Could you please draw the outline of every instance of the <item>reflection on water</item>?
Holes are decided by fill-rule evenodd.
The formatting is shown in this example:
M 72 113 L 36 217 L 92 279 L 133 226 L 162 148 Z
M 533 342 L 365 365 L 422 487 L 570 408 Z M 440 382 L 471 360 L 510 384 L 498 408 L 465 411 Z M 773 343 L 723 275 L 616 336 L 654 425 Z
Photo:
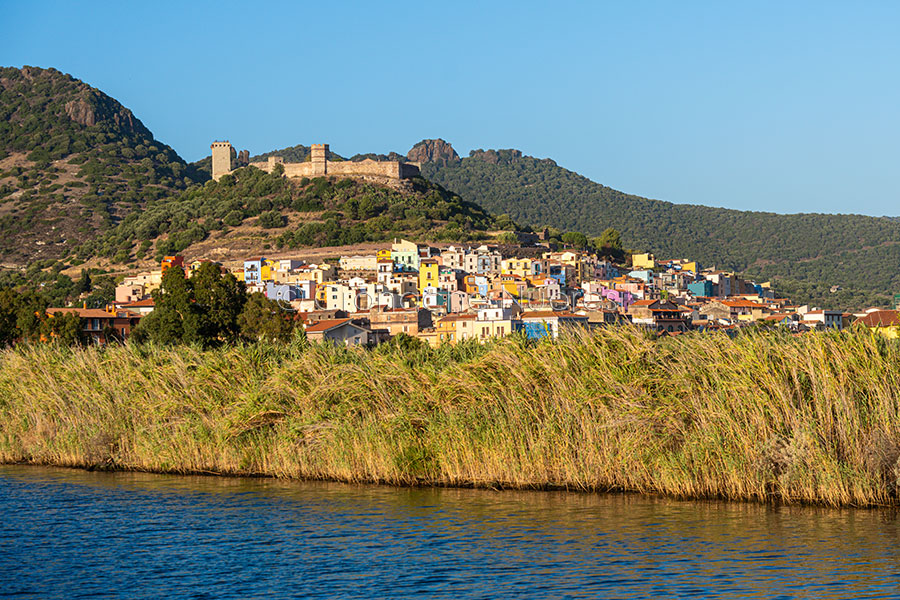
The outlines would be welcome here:
M 631 495 L 397 488 L 267 480 L 98 473 L 0 465 L 0 597 L 242 598 L 265 597 L 486 598 L 509 597 L 790 597 L 831 598 L 900 596 L 900 541 L 895 510 L 841 510 L 712 502 L 687 502 Z

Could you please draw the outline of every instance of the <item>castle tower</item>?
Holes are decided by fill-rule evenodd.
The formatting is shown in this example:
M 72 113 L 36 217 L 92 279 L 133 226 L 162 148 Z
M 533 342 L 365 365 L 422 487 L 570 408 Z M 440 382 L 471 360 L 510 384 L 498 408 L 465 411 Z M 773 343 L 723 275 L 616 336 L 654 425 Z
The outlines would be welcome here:
M 232 147 L 229 141 L 216 141 L 211 144 L 212 160 L 212 178 L 217 181 L 223 175 L 229 173 L 232 169 Z
M 313 144 L 310 148 L 312 168 L 312 172 L 313 176 L 322 176 L 327 174 L 327 155 L 329 147 L 327 144 Z

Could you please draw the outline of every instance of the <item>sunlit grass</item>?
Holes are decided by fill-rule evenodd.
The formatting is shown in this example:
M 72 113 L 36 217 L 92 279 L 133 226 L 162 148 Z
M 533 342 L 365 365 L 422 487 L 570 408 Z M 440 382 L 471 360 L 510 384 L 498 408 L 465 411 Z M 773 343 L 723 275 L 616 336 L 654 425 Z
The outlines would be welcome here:
M 743 335 L 734 340 L 722 335 L 691 335 L 654 342 L 635 329 L 612 329 L 568 337 L 556 343 L 530 344 L 518 339 L 434 350 L 403 350 L 385 347 L 372 351 L 296 344 L 247 346 L 205 351 L 188 348 L 123 347 L 72 349 L 48 346 L 28 347 L 0 352 L 0 461 L 187 473 L 201 472 L 412 484 L 421 483 L 529 488 L 557 486 L 580 490 L 626 489 L 678 496 L 816 502 L 832 505 L 897 504 L 900 446 L 897 392 L 900 388 L 900 345 L 867 332 L 813 334 L 796 337 L 776 333 Z

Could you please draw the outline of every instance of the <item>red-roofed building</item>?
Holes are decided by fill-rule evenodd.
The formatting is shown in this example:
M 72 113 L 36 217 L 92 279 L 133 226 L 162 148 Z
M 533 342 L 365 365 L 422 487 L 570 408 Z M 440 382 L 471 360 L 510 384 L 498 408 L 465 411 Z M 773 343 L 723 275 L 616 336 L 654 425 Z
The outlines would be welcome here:
M 639 300 L 629 306 L 627 313 L 631 318 L 633 323 L 659 331 L 688 331 L 691 327 L 689 313 L 685 314 L 683 307 L 666 300 Z
M 128 303 L 118 304 L 118 308 L 133 312 L 138 314 L 141 316 L 145 316 L 155 309 L 155 302 L 152 296 L 144 299 Z
M 892 338 L 900 337 L 900 311 L 894 310 L 874 310 L 857 319 L 853 324 L 855 326 L 862 326 L 874 329 L 887 337 Z
M 106 309 L 72 308 L 47 308 L 46 313 L 51 316 L 73 313 L 81 318 L 83 334 L 95 343 L 104 344 L 109 342 L 127 339 L 141 318 L 140 314 L 126 310 L 112 308 Z
M 305 331 L 308 340 L 316 342 L 328 342 L 350 346 L 366 345 L 375 343 L 373 333 L 370 329 L 354 323 L 348 318 L 343 319 L 325 319 L 306 326 Z

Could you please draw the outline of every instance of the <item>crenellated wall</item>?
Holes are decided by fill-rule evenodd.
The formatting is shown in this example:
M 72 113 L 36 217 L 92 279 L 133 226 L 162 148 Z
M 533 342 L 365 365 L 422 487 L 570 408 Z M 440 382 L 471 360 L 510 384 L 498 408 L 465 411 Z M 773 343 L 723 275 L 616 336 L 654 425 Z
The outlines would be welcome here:
M 311 146 L 311 155 L 309 161 L 300 163 L 285 163 L 281 157 L 269 157 L 266 162 L 254 162 L 249 165 L 271 173 L 277 164 L 283 165 L 285 177 L 308 177 L 329 176 L 383 180 L 397 180 L 409 178 L 419 174 L 419 168 L 417 164 L 394 161 L 376 161 L 369 159 L 357 162 L 347 161 L 327 161 L 328 144 L 316 144 Z

